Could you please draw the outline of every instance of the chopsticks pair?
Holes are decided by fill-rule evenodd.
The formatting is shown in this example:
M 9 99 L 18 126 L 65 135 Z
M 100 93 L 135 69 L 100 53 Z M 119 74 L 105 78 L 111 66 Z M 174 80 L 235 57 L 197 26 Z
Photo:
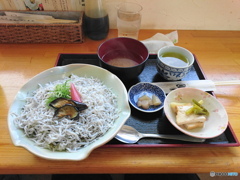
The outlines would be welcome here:
M 168 93 L 173 90 L 178 88 L 187 87 L 196 88 L 205 91 L 214 91 L 216 90 L 216 86 L 236 85 L 240 85 L 240 80 L 221 81 L 203 80 L 191 80 L 189 81 L 179 81 L 161 82 L 153 82 L 152 84 L 156 85 L 162 88 L 165 92 L 166 93 Z

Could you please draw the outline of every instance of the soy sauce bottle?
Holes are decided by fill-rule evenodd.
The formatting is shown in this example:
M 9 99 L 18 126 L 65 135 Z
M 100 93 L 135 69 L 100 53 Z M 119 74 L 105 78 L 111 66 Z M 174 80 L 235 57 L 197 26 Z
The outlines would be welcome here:
M 106 38 L 108 34 L 109 30 L 109 19 L 108 14 L 102 1 L 103 0 L 86 0 L 85 3 L 84 23 L 84 31 L 85 33 L 90 39 L 95 40 L 101 40 Z

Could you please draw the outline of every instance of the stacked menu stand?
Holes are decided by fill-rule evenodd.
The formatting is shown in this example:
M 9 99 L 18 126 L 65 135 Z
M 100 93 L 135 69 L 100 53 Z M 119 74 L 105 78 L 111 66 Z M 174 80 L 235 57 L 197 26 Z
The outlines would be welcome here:
M 122 143 L 115 139 L 113 139 L 103 147 L 229 147 L 240 146 L 240 144 L 234 132 L 229 123 L 227 128 L 224 133 L 217 137 L 209 139 L 202 143 L 185 142 L 176 140 L 158 139 L 142 139 L 135 144 L 126 144 Z M 166 117 L 163 109 L 157 112 L 153 113 L 144 113 L 139 111 L 132 107 L 131 108 L 131 115 L 125 124 L 132 126 L 142 133 L 159 134 L 183 134 L 173 126 L 170 123 Z M 156 64 L 157 55 L 150 55 L 145 67 L 142 73 L 135 79 L 124 83 L 127 90 L 133 85 L 139 82 L 161 82 L 166 81 L 157 73 Z M 80 63 L 93 65 L 100 66 L 99 60 L 97 54 L 59 54 L 55 66 L 62 66 L 70 64 L 76 64 Z M 183 81 L 192 80 L 204 80 L 205 78 L 203 71 L 199 65 L 198 61 L 195 56 L 195 62 L 192 68 L 185 78 L 184 76 Z M 209 93 L 214 96 L 214 92 L 207 92 Z
M 73 11 L 0 11 L 0 43 L 82 43 L 84 40 L 82 24 L 83 18 L 83 12 L 81 11 L 77 12 Z M 23 17 L 15 16 L 10 17 L 10 18 L 6 16 L 6 12 L 14 12 L 19 14 L 23 14 Z M 52 17 L 52 19 L 48 19 L 43 21 L 42 19 L 33 19 L 37 14 L 39 18 L 44 17 Z M 26 20 L 25 16 L 31 17 Z

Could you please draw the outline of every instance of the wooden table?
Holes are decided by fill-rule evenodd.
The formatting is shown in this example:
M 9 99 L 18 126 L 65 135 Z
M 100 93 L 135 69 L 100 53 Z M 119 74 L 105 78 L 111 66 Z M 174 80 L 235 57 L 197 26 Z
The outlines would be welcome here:
M 25 173 L 34 174 L 65 173 L 209 173 L 210 171 L 221 172 L 239 172 L 240 166 L 240 147 L 182 148 L 112 148 L 102 147 L 93 151 L 88 158 L 82 161 L 53 161 L 40 158 L 32 154 L 25 149 L 13 145 L 9 135 L 7 123 L 7 116 L 8 110 L 16 94 L 22 85 L 35 75 L 46 69 L 53 67 L 59 53 L 96 53 L 98 46 L 104 41 L 94 41 L 86 39 L 85 43 L 81 44 L 0 44 L 0 123 L 0 174 L 9 174 Z M 240 79 L 240 31 L 189 31 L 179 30 L 179 42 L 177 45 L 187 48 L 195 54 L 208 79 L 217 80 L 233 80 Z M 224 106 L 228 113 L 230 122 L 239 140 L 240 138 L 240 85 L 218 87 L 216 91 L 216 95 L 218 99 Z M 172 31 L 154 30 L 142 30 L 140 33 L 140 40 L 148 38 L 158 32 L 167 33 Z M 109 34 L 108 38 L 117 37 L 117 30 L 111 30 Z

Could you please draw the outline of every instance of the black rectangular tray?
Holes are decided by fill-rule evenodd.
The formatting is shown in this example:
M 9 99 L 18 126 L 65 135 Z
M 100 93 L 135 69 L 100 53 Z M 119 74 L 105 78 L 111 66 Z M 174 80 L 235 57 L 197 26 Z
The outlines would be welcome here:
M 225 146 L 229 147 L 236 146 L 240 146 L 239 142 L 229 122 L 228 127 L 224 133 L 217 137 L 209 139 L 202 143 L 198 143 L 186 142 L 175 140 L 154 139 L 150 139 L 146 138 L 142 139 L 135 144 L 126 144 L 122 143 L 115 139 L 113 139 L 104 146 L 107 147 L 200 147 Z M 125 124 L 132 126 L 142 133 L 146 133 L 173 134 L 183 134 L 173 126 L 169 122 L 166 117 L 163 110 L 153 113 L 144 113 L 139 111 L 132 107 L 131 108 L 131 115 Z M 133 85 L 139 82 L 161 82 L 166 81 L 157 73 L 156 64 L 157 55 L 150 55 L 147 61 L 144 69 L 142 73 L 135 79 L 124 83 L 127 90 Z M 55 66 L 62 66 L 70 64 L 80 63 L 89 64 L 93 65 L 100 66 L 99 60 L 97 54 L 59 54 Z M 201 80 L 205 79 L 205 77 L 196 57 L 195 56 L 195 61 L 193 66 L 188 74 L 182 79 L 183 81 L 190 80 Z M 213 92 L 208 92 L 210 93 L 214 95 Z

